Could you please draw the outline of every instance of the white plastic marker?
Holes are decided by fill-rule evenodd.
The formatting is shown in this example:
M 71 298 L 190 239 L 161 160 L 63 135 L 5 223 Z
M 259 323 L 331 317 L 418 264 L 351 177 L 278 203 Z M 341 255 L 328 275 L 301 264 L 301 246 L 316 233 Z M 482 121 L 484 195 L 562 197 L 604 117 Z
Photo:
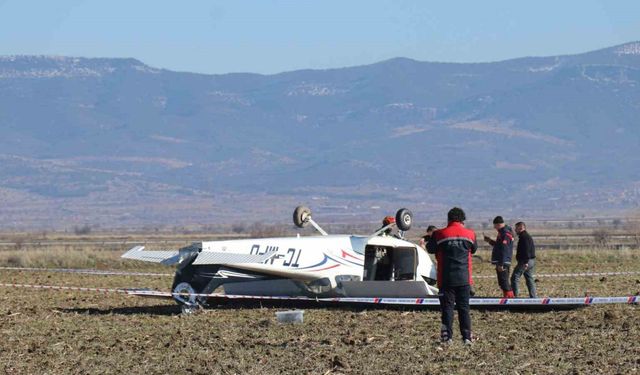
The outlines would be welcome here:
M 640 296 L 600 297 L 588 297 L 552 298 L 470 298 L 470 305 L 477 306 L 583 306 L 601 304 L 640 304 Z M 352 303 L 390 305 L 439 306 L 439 298 L 378 298 L 372 297 L 368 298 L 358 297 L 317 298 L 303 297 L 231 295 L 216 293 L 209 294 L 193 294 L 188 296 L 234 300 L 271 300 L 295 302 L 300 301 L 317 302 Z M 145 297 L 170 298 L 185 294 L 150 290 L 119 288 L 100 288 L 25 284 L 7 283 L 0 283 L 0 287 L 19 288 L 24 288 L 48 290 L 83 291 L 120 294 Z
M 69 273 L 93 275 L 116 276 L 141 276 L 164 277 L 172 277 L 175 275 L 171 273 L 134 272 L 111 270 L 83 269 L 63 268 L 46 268 L 24 267 L 0 267 L 0 270 L 6 270 L 22 272 L 24 271 L 31 272 L 50 272 Z M 548 274 L 536 274 L 535 277 L 593 277 L 606 276 L 629 275 L 640 275 L 640 271 L 620 271 L 618 272 L 588 272 L 570 273 Z M 476 275 L 474 279 L 492 279 L 496 277 L 495 275 Z

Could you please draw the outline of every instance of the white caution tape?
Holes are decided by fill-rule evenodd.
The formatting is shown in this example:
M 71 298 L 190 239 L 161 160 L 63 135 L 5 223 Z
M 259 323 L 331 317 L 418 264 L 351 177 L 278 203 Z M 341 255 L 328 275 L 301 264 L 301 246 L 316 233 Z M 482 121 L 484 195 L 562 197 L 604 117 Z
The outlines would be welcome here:
M 200 293 L 189 294 L 137 289 L 115 288 L 100 288 L 65 286 L 40 285 L 9 283 L 0 283 L 0 287 L 19 288 L 26 288 L 48 290 L 83 291 L 121 294 L 145 297 L 173 298 L 175 296 L 184 296 L 204 298 L 213 298 L 233 300 L 269 300 L 293 302 L 300 301 L 313 302 L 374 304 L 385 305 L 405 305 L 434 306 L 439 305 L 439 299 L 434 297 L 428 298 L 402 298 L 348 297 L 324 298 L 277 296 L 230 295 L 219 293 L 204 294 Z M 640 296 L 612 297 L 588 297 L 530 298 L 470 298 L 470 305 L 475 306 L 582 306 L 601 304 L 640 304 Z
M 125 294 L 133 290 L 124 289 L 108 288 L 81 287 L 71 286 L 38 285 L 29 284 L 9 283 L 0 283 L 0 287 L 27 288 L 33 289 L 54 290 L 81 291 L 85 291 L 105 293 L 123 293 Z
M 608 276 L 631 275 L 639 275 L 640 271 L 622 271 L 618 272 L 585 272 L 573 273 L 543 274 L 534 274 L 534 277 L 557 277 L 561 278 L 568 277 L 591 277 Z M 472 277 L 475 279 L 482 279 L 495 278 L 495 275 L 478 275 Z
M 440 304 L 439 299 L 435 297 L 427 298 L 392 298 L 358 297 L 312 298 L 308 297 L 274 296 L 230 295 L 220 293 L 204 294 L 196 294 L 189 294 L 189 296 L 204 298 L 215 298 L 233 300 L 266 300 L 287 301 L 292 302 L 301 301 L 312 302 L 310 301 L 323 302 L 395 305 L 409 305 L 436 306 Z M 598 304 L 635 304 L 640 303 L 640 296 L 624 296 L 620 297 L 582 297 L 568 298 L 564 297 L 552 298 L 469 298 L 470 305 L 475 306 L 545 306 L 549 305 L 556 306 L 582 306 Z M 185 294 L 177 293 L 139 290 L 135 291 L 132 290 L 127 293 L 131 295 L 154 297 L 171 297 Z
M 591 297 L 569 298 L 515 298 L 511 299 L 503 298 L 470 298 L 470 305 L 475 306 L 489 306 L 520 305 L 532 306 L 557 305 L 581 305 L 604 304 L 632 304 L 640 302 L 640 296 L 630 296 L 626 297 Z M 209 295 L 213 298 L 242 299 L 274 299 L 296 301 L 302 300 L 324 302 L 356 303 L 373 304 L 400 305 L 439 305 L 439 298 L 373 298 L 351 297 L 323 298 L 316 299 L 304 297 L 276 297 L 254 296 L 224 295 Z
M 173 277 L 175 274 L 167 273 L 135 272 L 112 270 L 83 269 L 61 268 L 46 268 L 24 267 L 0 267 L 0 270 L 6 270 L 22 272 L 24 271 L 33 272 L 49 272 L 70 273 L 92 275 L 117 276 L 140 276 L 163 277 Z M 561 278 L 568 277 L 593 277 L 627 275 L 640 275 L 640 271 L 621 271 L 617 272 L 590 272 L 547 274 L 535 274 L 534 277 L 557 277 Z M 476 275 L 474 279 L 491 279 L 497 277 L 494 275 Z
M 82 269 L 58 268 L 46 268 L 24 267 L 0 267 L 0 270 L 6 270 L 22 272 L 24 271 L 35 272 L 51 272 L 68 273 L 92 275 L 114 276 L 141 276 L 164 277 L 173 277 L 173 274 L 165 273 L 137 272 L 133 272 L 113 270 Z

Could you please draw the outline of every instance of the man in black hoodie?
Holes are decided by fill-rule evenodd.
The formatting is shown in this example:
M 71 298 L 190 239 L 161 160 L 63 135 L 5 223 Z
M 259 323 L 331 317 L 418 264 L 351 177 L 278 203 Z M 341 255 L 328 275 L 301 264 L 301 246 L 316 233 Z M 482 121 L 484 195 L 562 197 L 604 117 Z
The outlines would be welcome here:
M 526 230 L 526 224 L 523 222 L 518 222 L 515 226 L 515 230 L 519 237 L 516 254 L 517 264 L 514 269 L 511 279 L 511 283 L 515 297 L 518 297 L 518 285 L 520 277 L 524 274 L 530 298 L 536 298 L 536 288 L 534 275 L 535 269 L 535 246 L 532 238 Z
M 513 298 L 514 296 L 509 280 L 510 268 L 513 252 L 513 233 L 511 228 L 505 224 L 503 218 L 500 216 L 496 216 L 493 221 L 494 227 L 498 233 L 496 239 L 494 240 L 487 236 L 484 236 L 484 240 L 493 246 L 491 261 L 496 267 L 496 272 L 499 286 L 503 293 L 503 298 Z

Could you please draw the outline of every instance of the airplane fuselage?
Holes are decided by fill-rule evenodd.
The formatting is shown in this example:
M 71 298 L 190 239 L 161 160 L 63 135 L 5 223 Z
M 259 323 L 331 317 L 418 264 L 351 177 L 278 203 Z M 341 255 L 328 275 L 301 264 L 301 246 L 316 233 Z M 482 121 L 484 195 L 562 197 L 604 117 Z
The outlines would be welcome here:
M 190 247 L 193 255 L 178 265 L 173 288 L 182 290 L 188 286 L 198 293 L 210 293 L 222 286 L 226 293 L 260 295 L 291 295 L 342 296 L 364 286 L 379 285 L 383 282 L 403 281 L 420 283 L 420 291 L 412 293 L 432 294 L 434 290 L 427 285 L 435 279 L 435 269 L 430 258 L 423 249 L 410 242 L 390 236 L 378 236 L 330 235 L 326 236 L 294 237 L 220 241 L 210 241 L 195 243 Z M 260 262 L 241 262 L 233 261 L 242 255 L 266 258 Z

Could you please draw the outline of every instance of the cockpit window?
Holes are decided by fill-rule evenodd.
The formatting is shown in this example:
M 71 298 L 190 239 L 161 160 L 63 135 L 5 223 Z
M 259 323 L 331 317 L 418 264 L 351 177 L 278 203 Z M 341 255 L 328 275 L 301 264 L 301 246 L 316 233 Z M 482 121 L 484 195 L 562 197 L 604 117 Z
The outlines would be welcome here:
M 365 247 L 369 238 L 370 237 L 355 236 L 351 236 L 350 238 L 352 246 L 353 251 L 359 254 L 364 255 L 365 251 Z

